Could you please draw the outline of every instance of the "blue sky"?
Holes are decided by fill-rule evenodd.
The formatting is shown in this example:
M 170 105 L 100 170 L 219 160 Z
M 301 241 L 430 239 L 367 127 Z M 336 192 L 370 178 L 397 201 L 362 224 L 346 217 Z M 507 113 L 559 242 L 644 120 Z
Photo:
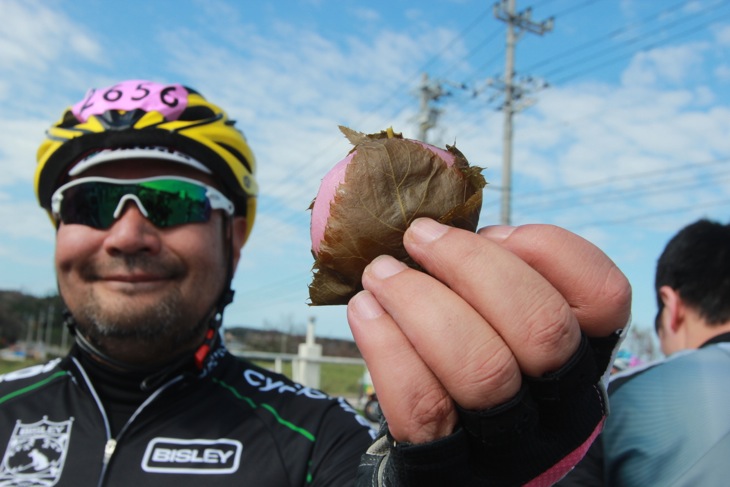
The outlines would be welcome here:
M 41 295 L 56 291 L 52 267 L 54 230 L 34 200 L 32 185 L 36 149 L 47 126 L 57 120 L 65 108 L 82 98 L 87 88 L 106 86 L 123 79 L 147 79 L 191 85 L 238 120 L 257 156 L 261 191 L 258 217 L 234 281 L 236 300 L 228 309 L 223 323 L 301 331 L 310 317 L 315 317 L 319 335 L 351 338 L 343 307 L 310 307 L 306 304 L 311 272 L 308 207 L 324 174 L 350 150 L 337 127 L 341 124 L 363 132 L 377 132 L 389 126 L 409 137 L 417 137 L 418 87 L 423 72 L 451 93 L 436 103 L 441 112 L 437 127 L 428 132 L 428 141 L 440 145 L 455 143 L 472 163 L 483 167 L 488 182 L 480 226 L 499 222 L 503 119 L 497 92 L 486 80 L 500 78 L 504 70 L 505 24 L 494 18 L 491 2 L 476 0 L 371 1 L 321 0 L 262 2 L 175 0 L 108 2 L 101 0 L 0 0 L 0 277 L 0 287 Z M 633 320 L 639 329 L 651 326 L 656 308 L 652 283 L 656 259 L 671 235 L 700 216 L 727 222 L 730 200 L 730 3 L 712 0 L 651 2 L 626 0 L 517 0 L 518 11 L 532 5 L 536 22 L 554 16 L 554 29 L 542 36 L 526 33 L 517 44 L 516 73 L 520 81 L 532 77 L 549 85 L 528 94 L 529 105 L 514 118 L 513 223 L 557 223 L 600 245 L 628 276 L 634 289 Z

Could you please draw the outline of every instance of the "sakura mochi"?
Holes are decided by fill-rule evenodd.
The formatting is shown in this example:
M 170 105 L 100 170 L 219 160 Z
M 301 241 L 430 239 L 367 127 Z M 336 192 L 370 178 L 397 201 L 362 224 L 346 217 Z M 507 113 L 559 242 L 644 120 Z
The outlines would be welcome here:
M 311 226 L 312 252 L 315 259 L 313 280 L 309 287 L 310 305 L 325 305 L 346 304 L 351 297 L 362 289 L 361 278 L 364 268 L 378 255 L 389 254 L 414 268 L 419 268 L 406 252 L 402 242 L 403 234 L 413 220 L 420 217 L 430 217 L 442 223 L 472 231 L 476 230 L 482 203 L 482 190 L 486 183 L 480 168 L 470 166 L 464 156 L 453 145 L 443 149 L 418 141 L 404 138 L 390 129 L 376 134 L 365 134 L 343 127 L 339 128 L 354 147 L 346 157 L 335 165 L 323 178 L 318 193 L 311 206 Z

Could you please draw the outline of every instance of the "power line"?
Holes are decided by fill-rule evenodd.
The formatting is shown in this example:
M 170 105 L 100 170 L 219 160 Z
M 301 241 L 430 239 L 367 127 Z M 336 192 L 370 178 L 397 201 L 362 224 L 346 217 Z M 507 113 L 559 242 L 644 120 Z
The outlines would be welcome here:
M 712 208 L 719 206 L 730 205 L 730 199 L 724 199 L 698 205 L 694 204 L 689 206 L 678 207 L 631 216 L 626 218 L 614 219 L 587 222 L 580 224 L 571 225 L 570 228 L 574 230 L 576 229 L 614 225 L 618 225 L 626 223 L 633 223 L 642 220 L 652 219 L 682 213 Z
M 720 159 L 706 160 L 698 162 L 683 163 L 652 170 L 640 171 L 602 178 L 592 180 L 577 184 L 520 193 L 520 199 L 538 196 L 548 195 L 552 197 L 557 193 L 585 189 L 625 181 L 633 181 L 667 175 L 679 175 L 684 172 L 701 170 L 716 165 L 730 162 L 730 158 L 722 158 Z
M 521 212 L 532 209 L 539 209 L 540 213 L 576 208 L 577 201 L 581 201 L 580 207 L 585 208 L 590 206 L 603 204 L 610 201 L 621 200 L 626 201 L 629 197 L 633 200 L 664 194 L 677 194 L 677 192 L 703 188 L 707 188 L 707 181 L 693 181 L 679 180 L 658 184 L 651 182 L 639 187 L 615 190 L 608 190 L 601 193 L 593 193 L 579 197 L 571 197 L 560 200 L 554 200 L 547 203 L 536 203 L 518 207 Z M 712 182 L 719 183 L 730 180 L 730 168 L 721 174 L 726 177 L 719 178 L 716 173 Z
M 482 15 L 474 19 L 471 24 L 466 27 L 460 34 L 452 38 L 450 42 L 446 44 L 442 50 L 431 58 L 424 66 L 424 68 L 434 63 L 439 56 L 445 52 L 461 37 L 476 26 L 487 13 L 483 13 Z M 654 19 L 662 15 L 675 10 L 682 4 L 676 4 L 655 14 L 646 17 L 645 19 Z M 378 107 L 386 105 L 393 97 L 397 96 L 399 89 L 393 91 L 391 96 L 382 102 Z M 334 147 L 335 143 L 330 144 L 317 155 L 308 160 L 317 159 L 327 150 Z M 627 27 L 621 29 L 615 30 L 609 34 L 609 37 L 614 37 L 627 30 Z M 405 102 L 397 109 L 396 113 L 401 113 L 410 102 Z M 583 7 L 596 2 L 594 1 L 587 1 L 577 7 Z M 371 110 L 371 114 L 376 112 L 378 108 Z M 402 83 L 400 88 L 405 87 L 407 83 Z M 560 72 L 560 68 L 553 71 L 556 73 Z M 292 194 L 286 201 L 292 200 Z M 490 41 L 494 38 L 490 36 L 487 40 Z M 286 203 L 283 203 L 277 206 L 283 206 Z M 298 173 L 294 169 L 292 173 Z M 291 218 L 299 218 L 298 214 L 297 216 Z M 312 164 L 307 162 L 305 165 Z M 620 59 L 625 58 L 622 55 Z M 632 27 L 636 25 L 632 23 Z M 274 206 L 274 210 L 278 207 Z M 569 12 L 567 10 L 562 12 Z M 299 195 L 295 193 L 294 196 Z
M 592 53 L 573 61 L 568 65 L 562 66 L 549 71 L 544 75 L 552 78 L 555 85 L 561 84 L 601 68 L 623 60 L 637 52 L 646 51 L 689 36 L 705 29 L 719 20 L 730 16 L 730 12 L 719 15 L 717 11 L 712 11 L 712 18 L 698 25 L 693 25 L 668 37 L 650 42 L 646 42 L 650 37 L 645 34 L 635 36 L 622 44 L 631 45 L 645 42 L 642 46 L 627 53 L 619 54 L 603 61 L 602 57 L 615 53 L 615 48 L 609 47 L 597 53 Z M 555 77 L 560 73 L 569 70 L 577 65 L 584 68 L 559 78 Z M 687 19 L 682 19 L 670 24 L 670 27 L 680 26 L 687 22 Z M 650 32 L 650 35 L 661 33 L 667 26 L 661 26 Z
M 457 41 L 461 39 L 487 17 L 489 12 L 486 8 L 455 36 L 454 36 L 413 75 L 402 82 L 394 89 L 390 91 L 390 95 L 385 98 L 379 103 L 369 110 L 368 114 L 355 125 L 364 125 L 365 121 L 374 114 L 380 111 L 397 97 L 403 98 L 401 93 L 413 86 L 415 80 L 453 46 Z M 293 166 L 280 180 L 271 182 L 272 186 L 282 185 L 291 181 L 291 175 L 295 174 L 302 179 L 321 178 L 323 174 L 314 175 L 314 162 L 342 141 L 339 137 L 326 145 L 314 155 L 308 158 L 300 164 Z M 286 199 L 277 198 L 275 202 L 265 210 L 269 213 L 274 213 L 287 207 L 289 202 L 305 196 L 304 190 L 289 193 Z M 403 103 L 401 108 L 395 113 L 400 114 L 411 102 L 410 100 Z M 297 215 L 283 219 L 286 221 L 293 221 L 301 217 Z
M 681 211 L 681 209 L 675 209 L 664 212 L 655 212 L 634 217 L 628 219 L 605 221 L 603 224 L 615 224 L 632 220 L 633 219 L 645 219 L 650 218 L 654 215 L 661 216 L 674 211 Z M 370 116 L 378 111 L 397 96 L 400 96 L 397 90 L 393 90 L 389 98 L 388 98 L 378 105 L 370 112 Z M 661 44 L 670 42 L 679 38 L 680 37 L 676 35 L 648 44 L 651 46 L 661 45 Z M 293 278 L 286 278 L 267 285 L 267 288 L 272 288 L 281 284 L 292 282 Z M 689 27 L 693 30 L 687 34 L 687 29 L 683 29 L 684 35 L 688 35 L 695 32 L 701 28 L 705 28 L 711 22 L 707 22 L 699 26 Z M 621 55 L 620 59 L 624 59 L 634 53 L 647 48 L 646 46 Z M 565 76 L 561 81 L 563 82 L 567 79 L 571 79 L 582 74 L 592 71 L 592 69 L 588 70 L 584 70 L 580 73 L 571 75 L 573 78 Z M 608 36 L 612 38 L 627 30 L 627 28 L 623 28 L 613 32 Z M 553 57 L 544 61 L 538 66 L 549 65 L 557 58 Z M 657 18 L 662 14 L 677 7 L 675 6 L 663 10 L 659 13 L 650 18 Z M 592 222 L 588 224 L 578 225 L 582 227 L 601 225 L 603 222 Z M 567 71 L 567 68 L 557 68 L 551 73 L 559 74 Z M 396 113 L 401 113 L 403 109 L 408 105 L 404 101 L 398 109 Z M 431 59 L 424 67 L 429 66 L 437 59 L 440 54 L 438 54 Z M 681 22 L 676 22 L 670 25 L 673 27 L 679 25 L 686 25 L 686 19 Z M 627 45 L 637 44 L 643 39 L 633 39 Z M 565 187 L 547 191 L 567 191 L 571 188 Z M 484 43 L 485 45 L 493 40 L 495 36 L 489 36 Z M 599 52 L 597 55 L 602 56 L 615 51 L 611 51 L 608 53 L 604 50 Z M 457 35 L 447 46 L 452 44 L 458 39 Z M 569 51 L 567 54 L 574 54 L 582 49 L 577 49 L 573 52 Z M 624 177 L 619 177 L 616 179 L 622 179 L 632 177 L 630 174 Z M 478 24 L 476 20 L 471 24 L 470 28 Z M 409 83 L 405 82 L 400 85 L 401 89 Z M 476 50 L 476 49 L 472 49 L 469 54 L 470 57 Z M 584 2 L 584 6 L 595 2 Z M 304 274 L 297 274 L 296 278 L 298 279 Z M 718 203 L 714 203 L 713 205 L 724 204 L 722 201 Z M 442 53 L 446 51 L 448 47 L 446 47 L 440 52 Z M 667 25 L 662 26 L 662 28 L 666 29 Z M 653 33 L 656 29 L 649 31 Z M 590 57 L 593 59 L 596 55 L 595 55 Z M 592 45 L 585 48 L 594 46 Z M 460 62 L 458 60 L 454 62 Z M 334 145 L 332 143 L 330 147 Z M 667 170 L 672 170 L 668 168 Z
M 601 0 L 586 0 L 581 4 L 570 7 L 552 14 L 552 18 L 553 17 L 557 18 L 566 14 L 574 13 Z M 542 7 L 552 2 L 544 2 L 539 5 Z
M 608 33 L 579 45 L 563 51 L 527 67 L 526 69 L 531 72 L 542 66 L 550 64 L 558 60 L 564 60 L 571 55 L 583 51 L 588 48 L 595 46 L 607 40 L 613 39 L 630 30 L 642 25 L 649 21 L 654 20 L 673 12 L 687 4 L 684 0 L 665 9 L 660 10 L 652 14 L 645 17 L 639 21 L 613 30 Z M 561 16 L 565 11 L 554 14 L 555 18 Z M 596 0 L 591 0 L 585 4 L 595 3 Z
M 471 23 L 449 42 L 444 46 L 440 52 L 433 56 L 424 66 L 425 68 L 431 65 L 459 39 L 476 26 L 484 16 L 487 16 L 485 11 L 480 16 L 474 19 Z M 292 201 L 296 198 L 305 194 L 302 192 L 298 193 L 294 192 L 289 194 L 288 198 L 268 208 L 268 211 L 272 212 L 285 206 L 287 201 Z M 336 145 L 335 140 L 325 147 L 317 154 L 303 163 L 302 167 L 308 166 L 312 166 L 311 161 L 319 158 Z M 385 100 L 369 113 L 374 114 L 379 108 L 386 105 L 393 97 L 398 96 L 399 90 L 409 83 L 404 81 L 399 88 L 393 91 L 391 96 Z M 397 114 L 401 113 L 411 102 L 405 100 L 395 112 Z M 298 174 L 302 177 L 310 177 L 295 168 L 288 174 Z M 285 219 L 285 221 L 290 221 L 301 218 L 298 214 Z M 587 1 L 577 7 L 590 5 L 594 1 Z M 489 36 L 484 44 L 492 41 L 495 36 Z M 618 35 L 614 31 L 611 35 Z M 669 8 L 661 12 L 667 12 Z M 649 17 L 653 19 L 656 15 Z M 491 59 L 489 65 L 494 61 Z M 471 55 L 474 50 L 468 54 Z M 274 185 L 282 183 L 274 183 Z M 618 31 L 623 31 L 623 28 Z
M 715 17 L 712 21 L 706 22 L 699 25 L 694 25 L 669 38 L 665 38 L 643 47 L 642 49 L 663 44 L 691 34 L 701 29 L 705 28 L 714 21 L 718 19 Z M 665 9 L 660 12 L 647 18 L 657 18 L 661 16 L 666 15 L 669 11 L 673 11 L 685 4 L 677 4 L 667 9 Z M 611 32 L 611 37 L 618 35 L 618 34 L 627 30 L 627 27 Z M 684 25 L 686 23 L 686 19 L 682 19 L 681 21 L 673 22 L 670 26 Z M 636 37 L 630 41 L 633 43 L 641 39 L 640 37 Z M 664 30 L 667 26 L 666 25 L 659 27 Z M 626 55 L 621 55 L 620 59 L 626 58 Z M 552 76 L 556 71 L 548 73 Z M 595 57 L 595 54 L 591 56 L 591 58 Z M 524 197 L 521 194 L 521 199 Z M 657 30 L 656 28 L 652 33 Z

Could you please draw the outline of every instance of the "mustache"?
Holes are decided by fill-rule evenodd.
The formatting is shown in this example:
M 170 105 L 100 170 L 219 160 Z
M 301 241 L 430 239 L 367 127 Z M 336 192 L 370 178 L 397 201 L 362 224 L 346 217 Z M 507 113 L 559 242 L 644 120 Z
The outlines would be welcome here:
M 143 274 L 152 275 L 164 279 L 176 279 L 185 275 L 186 269 L 181 262 L 145 254 L 127 254 L 123 255 L 106 257 L 103 262 L 97 261 L 89 261 L 78 270 L 84 279 L 91 281 L 99 280 L 106 276 L 120 274 Z

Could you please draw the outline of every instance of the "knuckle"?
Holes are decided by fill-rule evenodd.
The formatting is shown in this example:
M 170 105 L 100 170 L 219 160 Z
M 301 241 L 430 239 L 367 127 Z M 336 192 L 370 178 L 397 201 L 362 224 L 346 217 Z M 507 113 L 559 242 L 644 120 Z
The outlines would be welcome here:
M 628 280 L 622 272 L 614 265 L 606 271 L 600 281 L 596 283 L 594 290 L 590 295 L 591 300 L 585 300 L 575 308 L 576 316 L 584 332 L 589 336 L 605 336 L 624 326 L 628 323 L 631 311 L 632 289 Z
M 450 397 L 442 387 L 431 387 L 424 390 L 419 391 L 418 397 L 411 403 L 416 405 L 411 409 L 411 420 L 414 424 L 427 425 L 443 422 L 453 411 L 453 404 Z
M 400 417 L 400 421 L 392 422 L 387 411 L 383 410 L 384 414 L 388 418 L 390 431 L 394 438 L 399 441 L 409 441 L 413 443 L 422 443 L 446 436 L 452 433 L 457 420 L 457 414 L 452 400 L 442 387 L 433 386 L 411 395 L 406 400 L 406 404 L 412 405 L 406 416 L 395 415 Z
M 468 370 L 462 371 L 459 383 L 460 390 L 467 391 L 458 401 L 461 406 L 468 409 L 482 409 L 495 406 L 504 402 L 515 395 L 521 384 L 520 371 L 514 356 L 506 346 L 502 345 L 495 351 L 494 346 L 482 348 L 470 354 L 463 363 L 471 364 Z
M 615 266 L 613 266 L 607 276 L 606 281 L 603 287 L 604 291 L 604 295 L 608 306 L 612 308 L 626 310 L 630 308 L 632 297 L 632 288 L 626 276 Z
M 527 327 L 527 340 L 526 347 L 533 352 L 533 355 L 544 370 L 539 371 L 540 374 L 546 371 L 557 369 L 572 355 L 574 346 L 578 342 L 577 335 L 579 330 L 569 304 L 563 300 L 544 300 L 530 316 Z
M 451 434 L 457 421 L 457 414 L 451 398 L 443 388 L 437 382 L 427 387 L 417 388 L 406 394 L 394 404 L 387 401 L 385 395 L 381 401 L 381 407 L 384 415 L 388 421 L 390 432 L 397 441 L 408 441 L 414 443 L 424 443 Z

